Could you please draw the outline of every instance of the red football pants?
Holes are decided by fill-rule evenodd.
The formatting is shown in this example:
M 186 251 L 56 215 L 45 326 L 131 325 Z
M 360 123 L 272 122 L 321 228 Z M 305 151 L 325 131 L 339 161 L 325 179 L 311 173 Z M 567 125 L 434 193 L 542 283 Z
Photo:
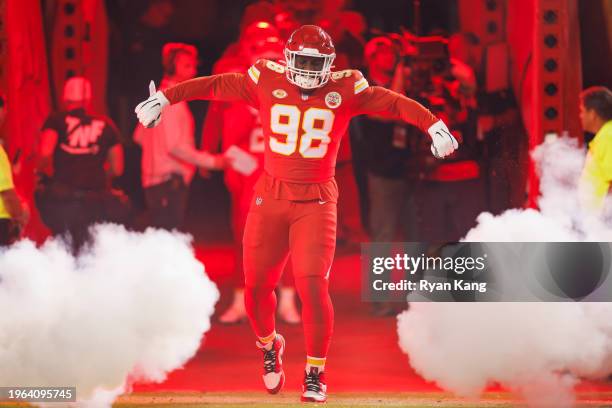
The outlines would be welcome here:
M 230 170 L 226 170 L 226 184 L 231 195 L 231 199 L 232 207 L 231 211 L 232 223 L 232 228 L 235 244 L 235 257 L 236 261 L 233 279 L 231 281 L 234 287 L 239 288 L 244 286 L 244 282 L 243 255 L 244 251 L 243 246 L 243 238 L 246 222 L 254 192 L 254 185 L 257 178 L 253 177 L 245 177 L 235 173 Z M 282 279 L 282 286 L 288 287 L 292 287 L 294 282 L 290 273 L 284 273 Z M 287 264 L 286 272 L 291 272 L 291 265 Z
M 335 249 L 337 214 L 336 203 L 330 202 L 320 204 L 318 200 L 302 201 L 278 200 L 266 195 L 253 197 L 246 223 L 244 238 L 245 304 L 252 327 L 258 337 L 265 337 L 275 330 L 276 297 L 274 290 L 280 279 L 290 253 L 296 289 L 302 303 L 302 318 L 305 337 L 307 355 L 315 357 L 326 357 L 333 329 L 333 308 L 328 290 L 328 279 Z

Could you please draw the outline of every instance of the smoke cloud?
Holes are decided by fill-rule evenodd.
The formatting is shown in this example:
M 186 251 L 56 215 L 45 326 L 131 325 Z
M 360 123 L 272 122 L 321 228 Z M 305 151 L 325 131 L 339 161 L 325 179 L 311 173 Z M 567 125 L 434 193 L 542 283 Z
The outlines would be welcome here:
M 477 398 L 489 384 L 497 382 L 523 396 L 530 406 L 564 408 L 574 404 L 574 387 L 581 378 L 601 378 L 612 372 L 612 304 L 600 303 L 411 303 L 410 309 L 397 316 L 400 347 L 409 357 L 411 366 L 426 379 L 437 383 L 441 387 L 464 397 Z M 540 211 L 512 209 L 496 217 L 485 212 L 478 217 L 478 225 L 465 236 L 465 241 L 488 242 L 525 242 L 612 241 L 612 227 L 596 216 L 581 209 L 578 182 L 584 159 L 584 151 L 571 139 L 547 140 L 534 154 L 540 169 L 541 183 Z
M 61 240 L 49 240 L 39 249 L 31 241 L 22 241 L 0 253 L 0 386 L 76 386 L 79 406 L 108 407 L 115 398 L 127 389 L 131 380 L 162 381 L 168 372 L 180 367 L 197 352 L 203 335 L 210 327 L 210 319 L 219 296 L 218 290 L 205 274 L 203 265 L 195 259 L 188 236 L 157 230 L 149 230 L 144 233 L 129 232 L 117 225 L 98 225 L 94 231 L 94 244 L 76 259 Z

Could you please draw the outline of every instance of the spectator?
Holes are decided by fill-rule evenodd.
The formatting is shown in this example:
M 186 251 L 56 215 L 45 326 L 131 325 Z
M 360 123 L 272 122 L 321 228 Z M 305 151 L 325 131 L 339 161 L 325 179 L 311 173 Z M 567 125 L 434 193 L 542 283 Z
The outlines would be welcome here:
M 257 55 L 258 51 L 265 47 L 272 47 L 277 48 L 282 45 L 278 29 L 270 21 L 260 20 L 243 26 L 238 40 L 227 47 L 223 53 L 222 57 L 216 62 L 213 71 L 216 72 L 228 72 L 242 66 L 247 68 L 256 61 L 251 61 L 253 56 Z
M 129 206 L 125 197 L 110 188 L 110 181 L 123 173 L 123 151 L 117 130 L 111 120 L 105 117 L 88 113 L 92 96 L 91 83 L 84 77 L 73 77 L 65 82 L 63 97 L 64 110 L 50 115 L 43 126 L 40 144 L 40 157 L 38 168 L 43 176 L 43 181 L 36 192 L 36 201 L 44 223 L 50 228 L 54 235 L 69 234 L 72 240 L 73 250 L 78 251 L 87 240 L 87 229 L 93 223 L 106 221 L 123 223 L 127 221 Z
M 585 131 L 595 134 L 589 145 L 587 157 L 580 180 L 580 198 L 587 209 L 600 213 L 605 210 L 604 206 L 609 205 L 606 201 L 612 180 L 612 93 L 607 87 L 597 86 L 584 90 L 580 96 L 580 117 L 582 126 Z
M 448 48 L 450 59 L 450 74 L 457 80 L 458 90 L 457 97 L 461 99 L 463 103 L 468 104 L 470 108 L 475 108 L 476 104 L 475 99 L 477 87 L 477 83 L 475 71 L 473 67 L 470 63 L 475 64 L 477 59 L 471 55 L 475 52 L 469 52 L 469 45 L 478 46 L 478 38 L 474 35 L 470 33 L 456 33 L 451 36 L 448 43 Z
M 178 103 L 166 110 L 161 125 L 147 130 L 139 125 L 134 132 L 134 140 L 142 146 L 142 185 L 144 189 L 146 202 L 150 217 L 149 225 L 170 230 L 182 227 L 188 196 L 188 189 L 194 174 L 196 166 L 211 169 L 223 169 L 226 162 L 224 156 L 216 156 L 206 152 L 196 150 L 194 140 L 194 121 L 187 103 Z M 195 47 L 180 43 L 168 43 L 163 47 L 162 58 L 164 73 L 160 89 L 164 89 L 194 77 L 196 73 L 197 59 L 197 51 Z
M 29 217 L 29 213 L 26 206 L 16 192 L 13 182 L 10 161 L 0 142 L 0 247 L 10 244 L 14 239 L 18 237 L 28 221 Z M 0 94 L 0 128 L 2 128 L 6 114 L 4 98 Z
M 387 242 L 394 241 L 397 237 L 399 226 L 404 228 L 400 236 L 405 239 L 415 239 L 405 235 L 409 221 L 407 217 L 408 202 L 411 195 L 412 185 L 406 178 L 406 163 L 409 157 L 409 148 L 408 137 L 414 133 L 408 126 L 391 121 L 384 118 L 368 116 L 359 119 L 364 138 L 365 150 L 369 152 L 367 159 L 367 173 L 369 204 L 369 228 L 372 240 L 376 242 Z M 376 37 L 369 42 L 366 47 L 365 57 L 368 68 L 366 74 L 369 82 L 378 86 L 391 87 L 396 71 L 402 69 L 396 47 L 388 37 Z
M 116 120 L 122 135 L 131 135 L 137 124 L 132 114 L 133 108 L 142 97 L 142 90 L 151 79 L 160 79 L 163 73 L 159 61 L 163 45 L 170 40 L 171 35 L 169 27 L 176 8 L 174 0 L 151 0 L 147 1 L 107 2 L 107 6 L 116 3 L 119 25 L 111 31 L 112 46 L 110 48 L 109 83 L 108 98 L 114 102 L 109 107 L 110 115 Z M 141 186 L 140 166 L 142 153 L 138 145 L 128 139 L 124 146 L 125 158 L 125 170 L 120 180 L 121 187 L 130 195 L 132 203 L 139 209 L 144 208 L 144 196 Z
M 342 2 L 328 1 L 323 2 L 325 9 L 317 23 L 333 37 L 336 50 L 335 69 L 338 70 L 346 69 L 350 67 L 357 68 L 361 68 L 363 64 L 363 52 L 364 44 L 363 35 L 367 27 L 364 16 L 354 11 L 342 10 L 343 5 Z
M 312 24 L 316 22 L 320 16 L 323 10 L 323 2 L 316 0 L 275 0 L 275 4 L 281 9 L 289 13 L 298 23 L 298 25 L 308 24 Z
M 432 111 L 448 123 L 453 133 L 457 135 L 462 147 L 443 161 L 425 159 L 422 163 L 420 176 L 421 182 L 417 193 L 419 213 L 422 220 L 419 238 L 429 242 L 455 242 L 464 236 L 475 224 L 475 219 L 485 208 L 485 193 L 480 161 L 480 144 L 477 139 L 474 100 L 475 85 L 472 73 L 459 79 L 452 74 L 458 65 L 449 62 L 438 65 L 436 61 L 430 69 L 429 80 L 431 85 L 422 96 L 431 107 Z M 420 149 L 428 151 L 429 145 L 421 145 Z M 469 66 L 464 66 L 462 73 L 468 72 Z
M 392 242 L 397 240 L 408 241 L 416 241 L 414 222 L 414 203 L 412 198 L 415 187 L 413 179 L 408 178 L 408 168 L 407 163 L 410 159 L 410 138 L 420 138 L 420 131 L 407 125 L 381 117 L 363 116 L 354 119 L 357 134 L 355 149 L 363 152 L 367 177 L 368 206 L 369 210 L 369 232 L 373 242 Z M 391 88 L 404 94 L 404 89 L 397 89 L 396 76 L 403 71 L 403 66 L 400 62 L 398 49 L 388 37 L 376 37 L 369 41 L 365 48 L 365 59 L 367 67 L 365 74 L 370 84 Z M 377 316 L 389 316 L 398 314 L 397 307 L 405 307 L 405 303 L 388 303 L 374 302 L 371 310 Z

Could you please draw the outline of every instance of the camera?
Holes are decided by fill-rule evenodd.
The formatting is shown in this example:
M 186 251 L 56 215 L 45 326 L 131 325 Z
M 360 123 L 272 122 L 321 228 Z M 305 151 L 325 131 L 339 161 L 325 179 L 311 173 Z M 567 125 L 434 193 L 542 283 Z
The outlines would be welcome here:
M 411 40 L 411 52 L 403 57 L 404 64 L 410 68 L 409 87 L 408 91 L 410 95 L 417 98 L 421 98 L 426 94 L 430 94 L 435 91 L 435 84 L 441 81 L 452 80 L 450 73 L 450 64 L 448 48 L 448 41 L 444 38 L 440 36 L 430 36 L 426 37 L 413 37 Z

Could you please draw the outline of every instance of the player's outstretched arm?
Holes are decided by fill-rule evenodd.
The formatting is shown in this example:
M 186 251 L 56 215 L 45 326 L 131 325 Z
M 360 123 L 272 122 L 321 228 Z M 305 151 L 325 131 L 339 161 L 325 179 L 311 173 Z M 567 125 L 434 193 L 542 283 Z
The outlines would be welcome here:
M 150 97 L 136 106 L 135 111 L 141 124 L 146 127 L 156 126 L 161 120 L 161 115 L 164 108 L 169 105 L 184 101 L 198 99 L 228 101 L 237 101 L 242 100 L 257 107 L 257 98 L 253 83 L 244 74 L 236 73 L 226 73 L 222 74 L 200 77 L 183 82 L 162 91 L 156 91 L 152 81 L 149 87 Z
M 431 150 L 434 156 L 438 158 L 443 158 L 449 155 L 458 148 L 458 143 L 445 124 L 420 103 L 405 96 L 382 87 L 375 86 L 371 87 L 365 82 L 366 86 L 362 85 L 358 89 L 363 88 L 363 91 L 356 95 L 356 102 L 355 109 L 357 114 L 383 114 L 400 119 L 419 128 L 424 132 L 428 133 L 432 140 Z
M 171 104 L 183 101 L 198 99 L 222 101 L 244 101 L 250 104 L 256 104 L 256 96 L 254 90 L 254 84 L 245 74 L 239 73 L 224 73 L 215 75 L 199 77 L 178 84 L 163 91 L 164 94 Z

